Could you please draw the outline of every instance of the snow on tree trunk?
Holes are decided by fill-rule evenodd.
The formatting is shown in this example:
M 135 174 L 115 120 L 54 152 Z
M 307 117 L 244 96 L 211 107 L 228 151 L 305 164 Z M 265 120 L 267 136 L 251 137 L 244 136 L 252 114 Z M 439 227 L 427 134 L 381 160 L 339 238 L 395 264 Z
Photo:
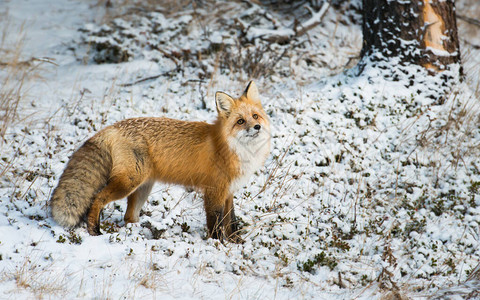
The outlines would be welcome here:
M 363 0 L 363 47 L 361 53 L 362 58 L 368 57 L 374 61 L 384 58 L 398 57 L 402 64 L 413 64 L 423 66 L 431 73 L 437 73 L 447 69 L 450 64 L 460 63 L 460 55 L 455 12 L 454 0 L 420 0 L 416 1 L 404 0 Z

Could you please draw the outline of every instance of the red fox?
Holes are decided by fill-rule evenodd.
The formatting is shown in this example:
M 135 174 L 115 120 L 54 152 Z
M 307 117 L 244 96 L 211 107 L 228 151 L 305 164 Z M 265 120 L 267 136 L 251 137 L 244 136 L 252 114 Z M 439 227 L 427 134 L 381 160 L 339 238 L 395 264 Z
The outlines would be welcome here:
M 127 210 L 124 217 L 125 223 L 139 222 L 139 213 L 149 194 L 155 181 L 178 184 L 195 188 L 203 193 L 207 225 L 210 237 L 217 239 L 227 239 L 234 242 L 241 242 L 233 205 L 233 193 L 245 184 L 250 176 L 263 165 L 270 151 L 270 135 L 269 120 L 261 104 L 255 83 L 251 80 L 242 96 L 236 99 L 222 92 L 216 92 L 215 97 L 218 114 L 217 120 L 212 124 L 151 117 L 126 119 L 105 128 L 86 141 L 71 157 L 50 200 L 51 212 L 55 221 L 65 227 L 74 227 L 79 225 L 85 216 L 89 235 L 100 235 L 100 213 L 106 204 L 112 201 L 127 197 Z

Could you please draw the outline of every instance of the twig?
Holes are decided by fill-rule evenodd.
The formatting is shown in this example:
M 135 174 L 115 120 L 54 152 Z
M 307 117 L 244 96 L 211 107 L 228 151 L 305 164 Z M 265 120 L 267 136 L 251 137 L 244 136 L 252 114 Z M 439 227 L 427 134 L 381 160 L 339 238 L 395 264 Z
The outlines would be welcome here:
M 35 61 L 44 62 L 52 64 L 56 66 L 58 66 L 58 64 L 56 63 L 54 58 L 45 57 L 41 57 L 39 58 L 33 57 L 31 60 Z
M 31 66 L 33 61 L 43 62 L 53 64 L 53 65 L 58 66 L 58 64 L 54 62 L 54 58 L 42 57 L 39 58 L 33 57 L 28 60 L 23 61 L 11 62 L 4 62 L 0 61 L 0 66 L 14 66 L 12 65 L 21 66 L 27 66 L 27 67 Z
M 462 43 L 463 42 L 468 45 L 469 45 L 475 49 L 480 49 L 480 45 L 478 45 L 474 44 L 469 41 L 465 39 L 462 39 Z
M 162 49 L 158 47 L 154 48 L 157 50 L 173 61 L 177 67 L 177 68 L 179 67 L 179 63 L 177 59 L 173 55 Z
M 150 43 L 148 43 L 151 48 L 156 50 L 160 52 L 175 63 L 176 67 L 179 68 L 179 63 L 176 57 L 172 54 L 166 51 L 160 47 L 159 46 L 158 44 Z
M 457 14 L 457 18 L 462 20 L 468 23 L 476 26 L 480 26 L 480 20 L 479 20 L 462 15 Z
M 185 84 L 193 82 L 194 83 L 206 83 L 206 81 L 201 79 L 189 79 L 185 81 L 181 84 L 184 85 L 185 85 Z
M 129 83 L 120 84 L 121 87 L 126 87 L 136 85 L 136 84 L 150 80 L 156 79 L 163 76 L 172 76 L 173 73 L 179 70 L 178 69 L 177 67 L 176 69 L 169 71 L 164 72 L 160 74 L 144 78 L 138 80 L 133 82 Z

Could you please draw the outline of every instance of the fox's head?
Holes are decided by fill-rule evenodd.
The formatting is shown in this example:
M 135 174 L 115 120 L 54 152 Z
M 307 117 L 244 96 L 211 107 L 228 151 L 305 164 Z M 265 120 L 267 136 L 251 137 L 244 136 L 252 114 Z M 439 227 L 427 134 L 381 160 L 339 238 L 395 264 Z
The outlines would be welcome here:
M 250 81 L 245 90 L 242 96 L 238 98 L 234 98 L 222 92 L 217 92 L 215 96 L 216 100 L 216 105 L 219 117 L 222 124 L 222 129 L 230 145 L 238 150 L 243 147 L 245 151 L 250 151 L 253 156 L 254 152 L 261 147 L 265 147 L 269 148 L 270 140 L 270 126 L 268 117 L 265 112 L 260 101 L 258 91 L 254 82 Z

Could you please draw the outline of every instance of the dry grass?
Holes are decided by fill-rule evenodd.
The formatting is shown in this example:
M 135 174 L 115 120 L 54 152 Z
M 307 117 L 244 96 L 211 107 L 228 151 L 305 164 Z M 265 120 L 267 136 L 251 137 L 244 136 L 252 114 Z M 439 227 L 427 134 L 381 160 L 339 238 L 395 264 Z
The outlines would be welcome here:
M 0 135 L 3 144 L 5 134 L 9 126 L 14 122 L 18 115 L 19 105 L 24 93 L 24 85 L 30 70 L 30 63 L 20 59 L 24 40 L 21 31 L 19 35 L 21 37 L 12 44 L 8 43 L 9 26 L 8 21 L 4 26 L 4 31 L 2 32 L 0 48 L 0 106 Z
M 2 277 L 0 277 L 0 281 L 9 281 L 13 279 L 15 281 L 17 289 L 11 291 L 12 294 L 21 293 L 24 291 L 31 293 L 36 299 L 42 299 L 47 296 L 59 296 L 67 294 L 66 284 L 67 286 L 66 277 L 62 275 L 64 274 L 53 272 L 52 271 L 54 263 L 44 266 L 40 263 L 41 259 L 30 254 L 32 253 L 26 255 L 22 265 L 17 265 L 14 269 L 5 271 Z M 53 277 L 52 274 L 56 274 Z
M 25 95 L 26 91 L 25 85 L 32 69 L 30 61 L 22 61 L 21 56 L 25 37 L 24 32 L 24 26 L 22 25 L 18 32 L 13 29 L 7 14 L 0 15 L 0 25 L 3 29 L 0 38 L 0 152 L 8 152 L 1 150 L 5 147 L 11 147 L 10 142 L 5 136 L 8 129 L 14 124 L 19 121 L 19 112 L 20 104 Z M 12 167 L 14 163 L 14 158 L 2 157 L 0 163 L 0 177 L 3 177 Z M 12 38 L 16 34 L 18 38 Z
M 149 249 L 141 256 L 145 258 L 145 261 L 134 261 L 136 267 L 132 267 L 131 271 L 129 274 L 129 279 L 136 284 L 133 285 L 133 292 L 134 292 L 141 287 L 152 290 L 152 292 L 157 291 L 162 291 L 167 290 L 168 282 L 162 275 L 163 274 L 162 269 L 157 263 L 158 258 L 155 252 Z
M 0 25 L 3 29 L 0 38 L 0 136 L 1 140 L 0 147 L 5 143 L 5 135 L 9 127 L 18 123 L 25 122 L 29 116 L 19 114 L 22 104 L 28 96 L 28 92 L 30 80 L 40 78 L 41 66 L 45 63 L 54 63 L 47 58 L 39 58 L 33 57 L 25 58 L 23 54 L 24 44 L 26 36 L 24 23 L 18 28 L 12 28 L 8 15 L 0 15 Z
M 13 183 L 15 187 L 12 193 L 11 199 L 25 200 L 27 194 L 33 186 L 38 176 L 38 172 L 33 171 L 33 165 L 28 171 L 19 166 L 18 161 L 24 153 L 23 148 L 26 135 L 33 122 L 32 115 L 34 114 L 33 109 L 25 110 L 32 107 L 28 102 L 31 98 L 30 91 L 31 85 L 41 79 L 41 73 L 45 70 L 42 66 L 46 62 L 52 62 L 47 59 L 24 55 L 27 25 L 15 26 L 6 12 L 0 18 L 0 25 L 3 29 L 0 33 L 0 151 L 3 155 L 0 162 L 0 176 L 7 182 Z M 16 126 L 18 130 L 21 125 L 22 132 L 10 130 Z

